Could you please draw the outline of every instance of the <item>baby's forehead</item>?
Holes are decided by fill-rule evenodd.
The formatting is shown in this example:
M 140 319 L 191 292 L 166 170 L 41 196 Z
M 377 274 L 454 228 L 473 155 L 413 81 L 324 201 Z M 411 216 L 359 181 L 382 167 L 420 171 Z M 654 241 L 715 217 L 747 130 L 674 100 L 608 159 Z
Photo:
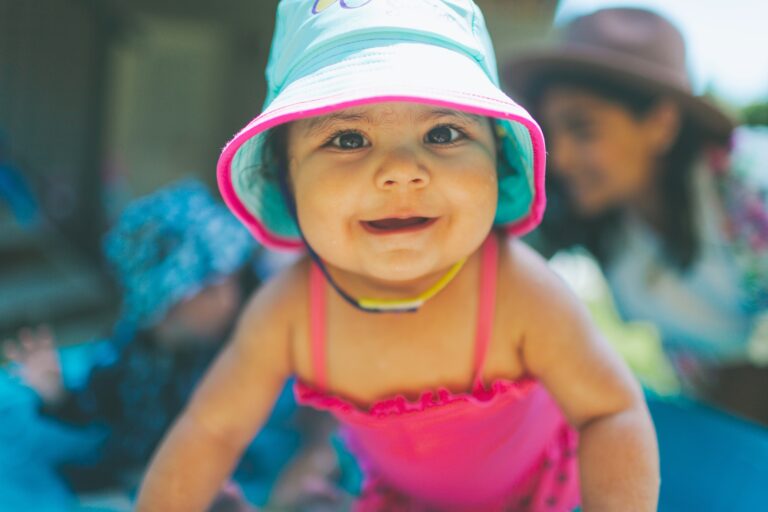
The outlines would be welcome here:
M 320 116 L 310 117 L 294 122 L 299 128 L 307 133 L 322 131 L 340 124 L 361 124 L 373 126 L 384 126 L 392 124 L 416 123 L 420 124 L 438 121 L 460 122 L 464 124 L 480 124 L 485 122 L 486 117 L 455 109 L 438 106 L 410 103 L 393 102 L 351 107 L 339 110 Z

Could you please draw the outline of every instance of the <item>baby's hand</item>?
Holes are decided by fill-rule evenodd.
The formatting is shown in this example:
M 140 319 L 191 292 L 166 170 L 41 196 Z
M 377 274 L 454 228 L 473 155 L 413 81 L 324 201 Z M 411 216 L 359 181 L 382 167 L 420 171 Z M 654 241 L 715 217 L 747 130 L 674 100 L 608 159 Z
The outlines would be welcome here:
M 61 366 L 59 358 L 50 329 L 46 326 L 41 326 L 35 329 L 24 328 L 19 331 L 18 339 L 8 339 L 3 341 L 2 346 L 5 357 L 14 363 L 11 371 L 18 375 L 26 384 L 37 392 L 45 403 L 49 405 L 56 405 L 62 400 L 65 394 L 62 378 Z
M 239 486 L 234 481 L 227 481 L 222 487 L 216 499 L 207 512 L 258 512 L 258 509 L 247 502 Z
M 349 509 L 344 504 L 349 498 L 334 482 L 334 477 L 338 469 L 337 457 L 331 448 L 326 444 L 307 448 L 282 475 L 280 480 L 272 491 L 270 504 L 274 504 L 277 509 L 285 508 L 292 510 L 307 512 L 323 512 Z

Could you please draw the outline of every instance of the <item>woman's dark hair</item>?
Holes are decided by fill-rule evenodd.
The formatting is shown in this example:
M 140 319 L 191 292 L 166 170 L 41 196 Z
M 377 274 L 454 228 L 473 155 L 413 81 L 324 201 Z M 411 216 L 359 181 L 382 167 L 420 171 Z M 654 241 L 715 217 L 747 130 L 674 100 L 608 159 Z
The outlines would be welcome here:
M 688 269 L 698 256 L 700 241 L 697 236 L 694 218 L 694 203 L 692 187 L 692 175 L 696 161 L 708 140 L 682 112 L 681 121 L 676 140 L 662 160 L 657 189 L 661 199 L 660 236 L 664 255 L 668 262 L 681 271 Z M 551 254 L 560 249 L 581 245 L 591 252 L 602 266 L 608 264 L 621 240 L 621 206 L 594 216 L 581 216 L 569 198 L 564 185 L 554 173 L 548 173 L 546 185 L 548 205 L 539 233 L 541 239 L 543 252 Z M 560 71 L 544 75 L 532 83 L 526 96 L 533 111 L 539 110 L 545 94 L 554 87 L 571 87 L 586 91 L 623 106 L 638 120 L 650 112 L 664 97 L 663 93 L 649 91 L 599 77 L 587 76 L 578 72 Z

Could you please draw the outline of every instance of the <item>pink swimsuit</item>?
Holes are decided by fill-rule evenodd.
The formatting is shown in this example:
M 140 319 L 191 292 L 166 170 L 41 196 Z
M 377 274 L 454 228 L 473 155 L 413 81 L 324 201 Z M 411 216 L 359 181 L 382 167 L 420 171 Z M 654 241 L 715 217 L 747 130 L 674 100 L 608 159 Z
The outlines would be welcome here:
M 415 402 L 400 395 L 374 404 L 366 411 L 340 398 L 325 394 L 327 380 L 325 362 L 325 277 L 313 265 L 310 281 L 312 355 L 316 382 L 314 386 L 297 380 L 295 390 L 298 402 L 331 412 L 339 421 L 348 447 L 356 456 L 366 476 L 363 492 L 355 507 L 356 511 L 400 511 L 417 512 L 437 510 L 488 511 L 569 511 L 578 506 L 580 499 L 576 456 L 577 434 L 567 424 L 556 404 L 540 383 L 528 376 L 514 381 L 497 379 L 486 388 L 481 377 L 490 338 L 494 311 L 498 250 L 496 237 L 491 235 L 484 244 L 475 358 L 475 376 L 472 393 L 454 393 L 446 389 L 425 392 Z

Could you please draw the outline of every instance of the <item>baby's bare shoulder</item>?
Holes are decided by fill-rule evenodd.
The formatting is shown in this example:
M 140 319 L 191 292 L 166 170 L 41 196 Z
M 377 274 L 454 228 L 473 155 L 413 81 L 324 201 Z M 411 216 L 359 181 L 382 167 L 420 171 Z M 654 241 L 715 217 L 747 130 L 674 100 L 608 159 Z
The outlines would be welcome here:
M 524 243 L 518 240 L 512 240 L 506 244 L 501 254 L 499 285 L 500 306 L 505 307 L 508 314 L 521 321 L 523 331 L 529 335 L 542 336 L 561 336 L 563 332 L 591 322 L 585 307 L 566 284 L 548 265 L 545 259 Z
M 290 266 L 271 276 L 255 291 L 248 301 L 246 310 L 261 311 L 267 311 L 271 314 L 282 312 L 289 312 L 297 306 L 297 302 L 306 300 L 309 268 L 309 261 L 302 258 Z
M 293 372 L 290 345 L 295 313 L 298 307 L 295 302 L 301 300 L 302 265 L 298 264 L 270 278 L 250 297 L 240 315 L 233 336 L 207 373 L 189 405 L 185 417 L 199 430 L 215 434 L 215 438 L 225 440 L 228 445 L 232 439 L 237 447 L 247 444 L 266 418 L 286 380 Z
M 532 305 L 541 305 L 541 301 L 550 305 L 554 302 L 561 302 L 562 297 L 566 297 L 566 302 L 570 302 L 571 292 L 559 276 L 552 271 L 545 259 L 526 244 L 516 239 L 511 239 L 501 246 L 500 255 L 499 278 L 499 287 L 514 298 Z
M 307 302 L 308 262 L 303 259 L 268 279 L 248 300 L 240 316 L 233 340 L 238 350 L 245 355 L 252 355 L 262 359 L 270 355 L 286 362 L 285 355 L 291 352 L 292 335 L 306 318 Z

